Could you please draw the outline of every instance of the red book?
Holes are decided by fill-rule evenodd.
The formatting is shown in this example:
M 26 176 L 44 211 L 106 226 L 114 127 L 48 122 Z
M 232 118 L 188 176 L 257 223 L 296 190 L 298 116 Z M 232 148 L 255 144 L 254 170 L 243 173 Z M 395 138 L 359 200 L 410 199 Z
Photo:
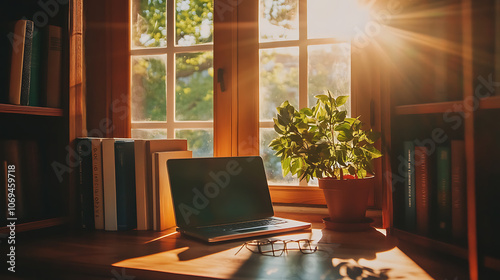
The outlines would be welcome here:
M 466 239 L 467 231 L 467 219 L 466 196 L 466 182 L 465 149 L 465 144 L 463 140 L 452 140 L 451 145 L 451 171 L 452 169 L 451 179 L 452 212 L 452 235 L 453 239 L 462 241 Z
M 417 233 L 424 235 L 429 235 L 429 221 L 430 201 L 430 197 L 429 193 L 430 191 L 429 184 L 430 180 L 429 175 L 429 158 L 428 149 L 424 146 L 415 146 L 415 176 L 416 198 L 416 213 Z

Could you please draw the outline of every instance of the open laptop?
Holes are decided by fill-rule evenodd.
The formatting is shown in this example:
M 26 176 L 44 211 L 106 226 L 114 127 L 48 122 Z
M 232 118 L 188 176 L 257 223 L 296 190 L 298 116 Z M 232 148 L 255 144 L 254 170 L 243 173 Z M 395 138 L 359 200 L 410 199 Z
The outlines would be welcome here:
M 209 242 L 215 242 L 297 230 L 310 228 L 310 223 L 275 217 L 269 191 L 264 167 L 262 159 L 256 155 L 248 157 L 195 158 L 181 159 L 168 159 L 167 164 L 177 228 L 182 233 Z

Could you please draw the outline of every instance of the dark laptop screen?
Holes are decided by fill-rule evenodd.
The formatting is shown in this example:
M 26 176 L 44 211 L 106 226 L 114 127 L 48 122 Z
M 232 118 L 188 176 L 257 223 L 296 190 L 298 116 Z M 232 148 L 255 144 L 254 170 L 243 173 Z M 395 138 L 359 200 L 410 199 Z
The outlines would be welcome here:
M 273 216 L 273 211 L 263 163 L 261 157 L 227 157 L 225 158 L 206 158 L 172 159 L 168 160 L 167 164 L 177 225 L 180 228 L 212 225 L 236 222 Z

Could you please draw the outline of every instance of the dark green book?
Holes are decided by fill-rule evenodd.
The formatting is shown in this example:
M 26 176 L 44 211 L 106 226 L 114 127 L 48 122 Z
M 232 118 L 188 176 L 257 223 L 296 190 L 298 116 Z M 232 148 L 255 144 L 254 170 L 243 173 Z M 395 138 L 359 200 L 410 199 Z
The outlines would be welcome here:
M 40 106 L 41 79 L 42 40 L 42 33 L 39 28 L 35 27 L 35 30 L 33 34 L 32 48 L 31 63 L 31 77 L 29 93 L 29 106 Z
M 117 224 L 117 230 L 127 230 L 137 228 L 136 200 L 135 169 L 134 140 L 115 140 L 115 166 L 116 188 L 116 202 Z
M 82 229 L 95 229 L 94 215 L 93 194 L 93 187 L 92 154 L 91 138 L 75 138 L 76 149 L 79 161 L 77 181 L 79 202 L 80 224 Z
M 452 209 L 451 204 L 451 150 L 449 146 L 438 146 L 436 152 L 437 150 L 437 164 L 436 162 L 437 170 L 437 231 L 438 235 L 445 237 L 449 237 L 451 233 L 451 219 L 452 221 L 451 213 Z
M 404 141 L 403 145 L 403 149 L 405 162 L 405 180 L 404 184 L 405 206 L 405 223 L 406 229 L 412 231 L 416 229 L 416 200 L 415 167 L 414 155 L 415 151 L 414 144 L 412 141 Z

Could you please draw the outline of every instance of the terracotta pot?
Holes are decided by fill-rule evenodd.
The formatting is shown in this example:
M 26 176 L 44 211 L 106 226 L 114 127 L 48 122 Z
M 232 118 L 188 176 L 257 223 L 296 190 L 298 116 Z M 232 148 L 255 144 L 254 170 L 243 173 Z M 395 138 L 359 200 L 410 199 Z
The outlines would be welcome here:
M 319 188 L 323 189 L 331 221 L 340 222 L 351 223 L 362 222 L 365 220 L 365 216 L 368 205 L 368 199 L 370 191 L 374 183 L 374 176 L 361 179 L 355 179 L 339 180 L 331 178 L 325 178 L 319 179 Z

